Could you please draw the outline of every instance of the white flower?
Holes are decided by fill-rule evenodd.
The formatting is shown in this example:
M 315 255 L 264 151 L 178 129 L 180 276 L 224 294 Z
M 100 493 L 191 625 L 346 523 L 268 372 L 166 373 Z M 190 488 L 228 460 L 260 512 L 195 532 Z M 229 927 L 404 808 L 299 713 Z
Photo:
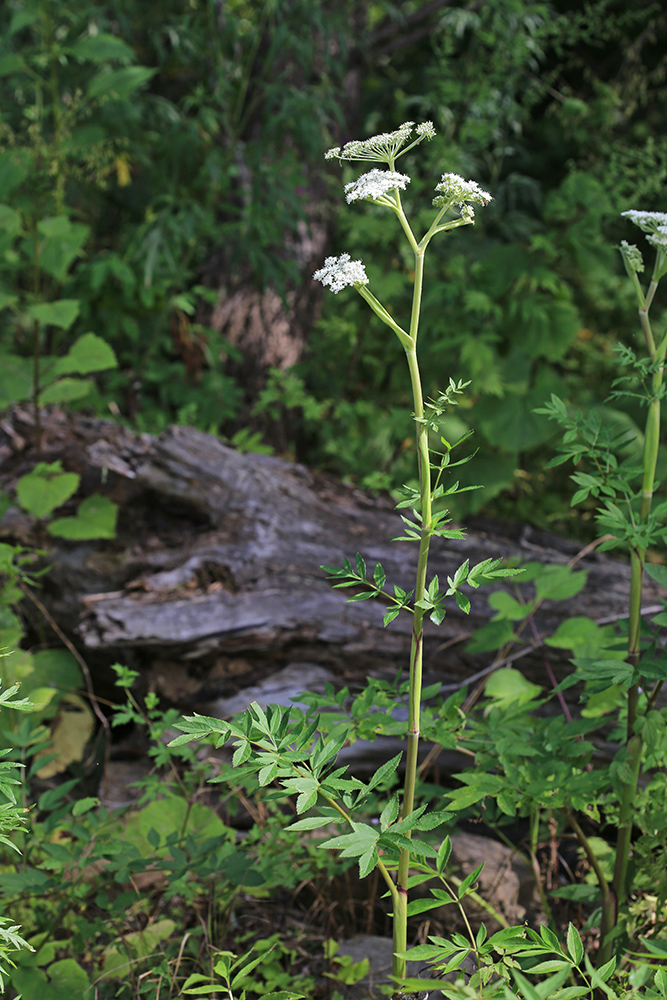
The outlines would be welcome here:
M 667 253 L 667 224 L 657 226 L 656 232 L 646 236 L 646 238 L 649 243 L 657 249 Z
M 362 175 L 355 181 L 345 185 L 346 201 L 350 203 L 356 200 L 362 200 L 366 199 L 376 201 L 389 191 L 398 188 L 405 190 L 407 185 L 411 180 L 409 176 L 392 171 L 375 168 Z
M 656 233 L 660 227 L 667 225 L 667 213 L 629 210 L 621 213 L 621 217 L 626 217 L 641 228 L 644 232 L 651 233 Z
M 321 282 L 324 286 L 328 286 L 336 294 L 348 285 L 354 286 L 360 284 L 364 285 L 369 283 L 363 263 L 359 260 L 351 261 L 349 253 L 345 253 L 338 257 L 326 257 L 324 267 L 313 273 L 313 278 Z
M 441 180 L 434 190 L 439 193 L 433 201 L 434 207 L 444 207 L 451 204 L 463 205 L 470 202 L 486 205 L 493 199 L 489 193 L 481 189 L 478 183 L 474 181 L 467 181 L 458 174 L 448 173 L 442 175 Z
M 400 155 L 424 139 L 432 139 L 435 135 L 435 130 L 432 122 L 423 122 L 415 128 L 416 136 L 407 148 L 403 148 L 410 139 L 414 128 L 414 122 L 406 122 L 393 132 L 380 134 L 365 140 L 354 140 L 347 143 L 342 147 L 334 147 L 325 154 L 325 159 L 337 158 L 341 160 L 367 160 L 391 164 Z

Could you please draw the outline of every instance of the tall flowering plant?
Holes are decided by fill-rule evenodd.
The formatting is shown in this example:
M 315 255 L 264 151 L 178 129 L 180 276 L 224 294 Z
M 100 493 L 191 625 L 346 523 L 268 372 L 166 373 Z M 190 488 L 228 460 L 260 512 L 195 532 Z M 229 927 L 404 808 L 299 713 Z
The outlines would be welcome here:
M 353 287 L 394 334 L 405 353 L 412 393 L 419 487 L 405 487 L 400 506 L 405 527 L 401 540 L 418 544 L 415 588 L 387 587 L 385 569 L 378 563 L 370 575 L 362 554 L 340 567 L 324 567 L 334 587 L 357 588 L 350 601 L 378 598 L 386 604 L 385 626 L 403 611 L 413 617 L 408 679 L 400 690 L 408 696 L 407 747 L 402 795 L 392 794 L 376 822 L 364 822 L 368 796 L 385 787 L 397 771 L 403 753 L 384 763 L 368 783 L 344 775 L 346 768 L 337 766 L 337 754 L 354 731 L 353 724 L 334 724 L 310 711 L 304 716 L 299 710 L 253 704 L 240 720 L 228 722 L 194 715 L 178 724 L 185 734 L 174 742 L 216 736 L 219 745 L 231 738 L 236 741 L 233 762 L 237 774 L 254 772 L 261 787 L 277 781 L 285 792 L 294 794 L 298 819 L 290 829 L 310 830 L 342 823 L 344 831 L 319 845 L 358 859 L 361 878 L 378 869 L 387 886 L 393 913 L 393 975 L 395 1000 L 428 994 L 407 992 L 406 968 L 408 901 L 411 873 L 419 872 L 418 879 L 439 878 L 445 886 L 430 904 L 457 903 L 474 892 L 479 869 L 453 890 L 444 877 L 451 844 L 445 836 L 438 850 L 412 833 L 436 829 L 452 817 L 448 812 L 430 812 L 415 803 L 422 695 L 423 628 L 426 614 L 436 625 L 442 622 L 450 598 L 467 614 L 471 602 L 462 588 L 519 572 L 501 567 L 499 560 L 486 559 L 472 567 L 466 559 L 443 586 L 436 575 L 428 579 L 428 553 L 433 539 L 464 538 L 463 530 L 454 526 L 444 505 L 460 484 L 444 485 L 443 474 L 467 459 L 452 461 L 453 446 L 441 436 L 439 449 L 431 454 L 430 437 L 437 434 L 444 409 L 455 404 L 468 383 L 450 378 L 448 387 L 434 399 L 425 402 L 417 355 L 425 255 L 433 237 L 474 223 L 475 206 L 485 206 L 493 199 L 476 182 L 445 172 L 435 186 L 433 221 L 419 239 L 406 216 L 401 197 L 411 178 L 395 169 L 398 158 L 436 135 L 432 122 L 406 123 L 396 130 L 329 150 L 325 158 L 378 164 L 344 187 L 346 202 L 369 201 L 394 213 L 414 256 L 414 284 L 409 322 L 401 325 L 372 293 L 364 264 L 345 253 L 327 258 L 314 277 L 335 294 Z M 471 946 L 483 965 L 478 945 L 471 931 Z M 446 724 L 461 725 L 455 710 Z M 488 954 L 494 949 L 490 938 Z
M 417 352 L 426 249 L 434 236 L 474 223 L 475 206 L 486 206 L 493 198 L 477 184 L 454 173 L 444 173 L 435 187 L 433 206 L 437 210 L 430 226 L 421 238 L 416 237 L 404 210 L 401 197 L 411 178 L 395 170 L 396 160 L 423 141 L 432 139 L 436 133 L 431 121 L 416 125 L 409 121 L 395 131 L 330 149 L 325 158 L 343 161 L 368 161 L 385 165 L 384 169 L 375 167 L 344 187 L 347 203 L 363 200 L 385 207 L 395 214 L 414 255 L 414 279 L 411 314 L 407 329 L 400 325 L 371 292 L 364 264 L 350 259 L 350 254 L 327 258 L 314 277 L 336 294 L 351 285 L 396 336 L 405 353 L 412 391 L 419 478 L 419 490 L 405 488 L 406 498 L 398 506 L 411 509 L 412 517 L 403 517 L 407 530 L 401 540 L 414 540 L 419 546 L 415 589 L 409 596 L 396 587 L 393 595 L 386 593 L 383 567 L 376 567 L 372 582 L 367 579 L 363 561 L 353 570 L 349 562 L 341 569 L 326 567 L 336 587 L 360 585 L 362 589 L 352 600 L 378 596 L 390 599 L 384 624 L 388 624 L 403 608 L 412 613 L 413 622 L 409 671 L 409 713 L 407 733 L 407 754 L 400 822 L 408 824 L 414 813 L 422 687 L 423 625 L 426 614 L 439 625 L 445 616 L 447 598 L 453 597 L 464 612 L 470 611 L 470 601 L 461 588 L 466 584 L 475 588 L 483 581 L 514 574 L 515 570 L 501 568 L 498 560 L 487 560 L 472 567 L 465 561 L 442 588 L 437 576 L 428 582 L 428 559 L 432 538 L 463 538 L 462 529 L 451 527 L 447 509 L 434 510 L 434 501 L 458 491 L 458 482 L 446 490 L 441 481 L 443 471 L 452 465 L 450 444 L 441 438 L 445 450 L 434 465 L 430 449 L 430 434 L 437 429 L 437 420 L 447 406 L 454 405 L 467 384 L 450 379 L 449 388 L 436 400 L 425 404 Z M 408 888 L 411 857 L 411 829 L 405 827 L 405 845 L 400 849 L 394 881 L 387 869 L 391 866 L 375 860 L 376 850 L 367 860 L 382 866 L 393 902 L 394 922 L 394 978 L 399 981 L 405 976 Z

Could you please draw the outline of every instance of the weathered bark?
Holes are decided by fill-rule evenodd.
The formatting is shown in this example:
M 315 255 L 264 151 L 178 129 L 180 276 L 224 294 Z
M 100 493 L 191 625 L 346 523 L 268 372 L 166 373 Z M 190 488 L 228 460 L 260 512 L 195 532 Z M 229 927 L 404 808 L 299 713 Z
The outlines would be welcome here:
M 49 541 L 51 570 L 44 579 L 42 598 L 56 621 L 75 640 L 93 667 L 118 660 L 156 676 L 170 676 L 184 701 L 194 703 L 227 695 L 297 660 L 329 666 L 344 681 L 362 680 L 371 671 L 391 676 L 407 662 L 411 625 L 407 613 L 383 629 L 383 606 L 373 601 L 345 604 L 349 591 L 331 590 L 319 565 L 342 565 L 343 558 L 361 551 L 371 569 L 381 560 L 389 581 L 409 589 L 416 569 L 416 545 L 390 542 L 403 528 L 393 505 L 274 457 L 239 454 L 196 429 L 174 427 L 158 437 L 135 435 L 115 423 L 54 412 L 44 416 L 43 457 L 82 475 L 79 498 L 101 491 L 121 506 L 116 540 L 80 543 Z M 575 544 L 525 528 L 508 530 L 489 524 L 469 532 L 465 541 L 435 542 L 430 570 L 444 580 L 467 558 L 473 563 L 488 557 L 516 557 L 563 564 L 578 552 Z M 460 683 L 492 661 L 490 656 L 472 657 L 465 652 L 465 637 L 493 614 L 482 591 L 473 593 L 471 616 L 465 617 L 453 604 L 441 628 L 427 624 L 425 651 L 426 676 L 447 686 Z M 629 568 L 624 564 L 593 552 L 579 562 L 589 573 L 586 590 L 568 602 L 545 602 L 535 618 L 540 634 L 547 634 L 572 613 L 599 619 L 624 613 L 629 590 Z M 2 426 L 0 481 L 5 490 L 29 467 L 26 440 L 31 440 L 30 413 L 17 410 Z M 33 521 L 12 507 L 0 525 L 0 537 L 45 545 Z M 522 659 L 522 664 L 541 684 L 547 684 L 541 651 Z M 554 669 L 562 673 L 566 661 L 549 649 Z M 644 600 L 655 604 L 656 595 L 648 590 Z

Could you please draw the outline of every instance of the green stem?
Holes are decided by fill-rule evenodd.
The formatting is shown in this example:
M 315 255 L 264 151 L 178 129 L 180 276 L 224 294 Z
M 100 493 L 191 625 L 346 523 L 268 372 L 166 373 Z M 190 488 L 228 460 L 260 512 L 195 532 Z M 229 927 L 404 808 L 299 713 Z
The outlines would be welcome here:
M 428 428 L 424 418 L 424 407 L 421 381 L 416 352 L 416 348 L 423 281 L 424 253 L 415 253 L 415 275 L 410 330 L 411 348 L 405 349 L 412 389 L 416 430 L 421 500 L 421 532 L 414 600 L 414 611 L 410 661 L 409 707 L 406 769 L 402 809 L 402 816 L 406 817 L 413 811 L 417 773 L 420 725 L 423 651 L 423 610 L 415 605 L 425 597 L 427 568 L 431 534 L 431 521 L 432 517 L 430 459 L 428 440 Z M 393 930 L 394 951 L 393 976 L 400 983 L 406 976 L 406 960 L 397 956 L 407 948 L 407 912 L 410 851 L 406 848 L 400 852 L 397 882 L 399 905 L 394 911 Z
M 596 876 L 600 890 L 602 903 L 602 916 L 600 932 L 600 940 L 601 946 L 599 960 L 600 967 L 610 959 L 602 957 L 606 947 L 611 948 L 611 944 L 606 945 L 605 940 L 616 921 L 616 899 L 603 873 L 596 856 L 587 838 L 575 817 L 569 810 L 565 810 L 566 817 Z
M 627 706 L 626 748 L 628 755 L 629 779 L 621 784 L 617 842 L 613 880 L 614 910 L 624 903 L 627 893 L 627 877 L 636 799 L 643 749 L 642 737 L 635 732 L 639 703 L 639 679 L 629 688 Z M 667 345 L 667 337 L 656 347 L 648 315 L 648 311 L 657 287 L 657 281 L 652 279 L 644 305 L 639 308 L 639 320 L 650 359 L 655 369 L 652 376 L 651 395 L 645 429 L 640 517 L 640 524 L 647 521 L 651 511 L 660 436 L 660 393 L 663 381 L 663 367 Z M 631 580 L 628 633 L 627 660 L 636 672 L 640 659 L 641 600 L 645 551 L 634 546 L 631 550 Z M 616 912 L 606 921 L 603 906 L 603 925 L 601 929 L 601 947 L 599 960 L 602 965 L 612 957 L 612 943 L 608 935 L 616 920 Z

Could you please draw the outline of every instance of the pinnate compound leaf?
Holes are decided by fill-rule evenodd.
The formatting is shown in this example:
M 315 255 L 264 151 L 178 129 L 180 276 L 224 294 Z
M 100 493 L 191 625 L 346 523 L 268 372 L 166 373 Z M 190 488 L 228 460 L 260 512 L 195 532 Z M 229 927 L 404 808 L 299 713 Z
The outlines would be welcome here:
M 360 857 L 368 851 L 373 849 L 376 845 L 380 835 L 379 831 L 366 824 L 352 823 L 353 832 L 337 836 L 326 841 L 319 845 L 322 848 L 341 850 L 341 857 Z
M 237 767 L 247 761 L 251 755 L 252 750 L 252 746 L 249 741 L 243 740 L 235 745 L 236 747 L 232 759 L 232 766 Z
M 465 877 L 457 889 L 458 901 L 462 900 L 469 891 L 473 891 L 474 885 L 476 882 L 484 867 L 484 863 L 481 864 Z
M 379 860 L 377 848 L 375 846 L 363 854 L 359 857 L 359 872 L 360 878 L 364 878 L 374 870 Z
M 407 912 L 408 916 L 412 916 L 421 913 L 443 906 L 443 901 L 439 899 L 416 899 L 409 902 L 407 908 Z
M 287 830 L 300 830 L 305 831 L 312 830 L 331 825 L 333 823 L 342 821 L 342 818 L 335 819 L 330 816 L 311 816 L 298 820 L 286 827 Z
M 386 831 L 395 821 L 397 819 L 399 812 L 399 806 L 398 795 L 394 794 L 385 805 L 380 816 L 380 827 L 382 832 Z
M 299 815 L 315 805 L 317 801 L 318 792 L 318 788 L 314 787 L 300 793 L 297 799 L 296 808 L 298 816 Z
M 176 729 L 182 730 L 183 734 L 170 742 L 168 746 L 178 746 L 194 740 L 199 740 L 211 736 L 216 736 L 222 738 L 227 738 L 232 730 L 230 724 L 218 719 L 196 714 L 190 717 L 185 717 L 174 724 Z
M 571 922 L 568 927 L 567 936 L 567 950 L 577 967 L 581 964 L 584 954 L 583 945 L 579 933 Z
M 385 627 L 389 624 L 399 615 L 401 608 L 399 607 L 394 607 L 389 609 L 388 609 L 384 616 L 383 623 Z
M 455 599 L 458 606 L 465 614 L 469 614 L 471 607 L 470 599 L 465 595 L 458 591 L 455 593 Z M 435 620 L 439 617 L 435 611 L 431 616 L 431 620 L 435 621 L 435 624 L 440 624 L 444 616 L 444 609 L 438 608 L 436 612 L 443 612 L 439 620 Z
M 450 836 L 446 835 L 437 853 L 437 870 L 439 874 L 443 873 L 446 867 L 450 857 L 452 848 Z
M 403 755 L 401 751 L 394 757 L 385 763 L 377 770 L 368 783 L 368 792 L 377 787 L 384 781 L 391 777 L 397 769 Z
M 415 829 L 422 831 L 426 831 L 435 829 L 454 819 L 453 813 L 445 811 L 439 811 L 437 812 L 427 813 L 420 818 L 415 825 Z
M 278 771 L 278 762 L 272 761 L 259 770 L 257 779 L 260 786 L 265 786 L 272 782 L 276 776 Z

